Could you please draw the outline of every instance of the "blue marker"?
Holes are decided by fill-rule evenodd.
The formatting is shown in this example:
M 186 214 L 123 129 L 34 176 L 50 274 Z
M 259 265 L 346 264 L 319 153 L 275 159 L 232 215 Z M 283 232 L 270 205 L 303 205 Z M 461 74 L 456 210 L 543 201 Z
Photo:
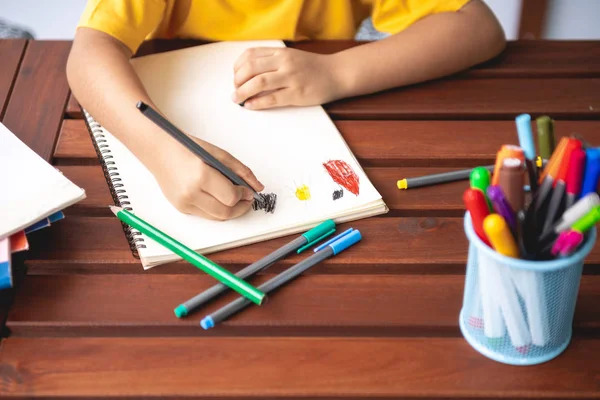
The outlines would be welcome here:
M 529 114 L 522 114 L 515 118 L 520 146 L 523 150 L 526 164 L 529 176 L 529 182 L 532 192 L 535 193 L 538 187 L 538 182 L 536 162 L 536 154 L 535 147 L 531 125 L 531 118 Z
M 596 192 L 597 188 L 598 181 L 600 177 L 600 149 L 596 148 L 590 148 L 586 150 L 586 159 L 585 172 L 582 189 L 580 196 L 581 198 L 590 193 Z
M 267 294 L 295 278 L 310 268 L 330 257 L 338 254 L 347 248 L 358 242 L 362 239 L 360 232 L 351 228 L 318 247 L 314 249 L 316 253 L 286 270 L 280 274 L 259 286 L 258 289 Z M 248 306 L 252 303 L 244 297 L 239 298 L 218 310 L 212 314 L 203 318 L 200 324 L 205 330 L 209 329 Z

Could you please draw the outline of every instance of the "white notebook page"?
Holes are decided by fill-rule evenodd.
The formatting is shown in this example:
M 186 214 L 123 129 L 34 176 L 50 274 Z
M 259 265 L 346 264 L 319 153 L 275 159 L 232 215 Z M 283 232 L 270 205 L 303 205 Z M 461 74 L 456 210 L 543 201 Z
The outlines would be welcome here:
M 233 92 L 233 64 L 246 48 L 258 46 L 284 46 L 280 41 L 263 42 L 224 42 L 133 59 L 132 63 L 152 99 L 166 116 L 182 130 L 225 149 L 248 166 L 265 186 L 264 193 L 275 192 L 278 197 L 275 214 L 266 214 L 262 211 L 251 211 L 242 217 L 226 222 L 211 221 L 180 213 L 168 202 L 150 173 L 127 149 L 112 136 L 107 135 L 112 152 L 134 213 L 194 249 L 204 253 L 304 230 L 327 218 L 348 219 L 387 211 L 380 195 L 369 181 L 331 120 L 320 106 L 291 108 L 262 111 L 251 111 L 237 105 L 230 99 Z M 335 182 L 323 164 L 332 160 L 340 160 L 353 170 L 359 180 L 359 193 L 355 195 Z M 165 257 L 172 259 L 172 254 L 145 236 L 146 248 L 138 249 L 145 266 L 155 263 L 149 259 Z M 341 198 L 333 200 L 333 191 L 344 192 Z M 309 188 L 310 200 L 300 200 L 307 195 L 305 187 Z

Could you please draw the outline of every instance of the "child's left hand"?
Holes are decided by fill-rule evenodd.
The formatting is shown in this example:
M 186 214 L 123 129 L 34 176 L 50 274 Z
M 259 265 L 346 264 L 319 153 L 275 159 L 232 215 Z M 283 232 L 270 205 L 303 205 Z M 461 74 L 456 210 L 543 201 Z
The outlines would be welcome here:
M 295 106 L 318 105 L 342 97 L 342 80 L 340 75 L 341 69 L 336 67 L 333 55 L 326 55 L 316 54 L 289 48 L 271 48 L 263 47 L 248 49 L 242 54 L 235 64 L 234 69 L 234 82 L 236 90 L 233 95 L 233 101 L 239 104 L 244 102 L 244 107 L 255 110 L 294 105 Z

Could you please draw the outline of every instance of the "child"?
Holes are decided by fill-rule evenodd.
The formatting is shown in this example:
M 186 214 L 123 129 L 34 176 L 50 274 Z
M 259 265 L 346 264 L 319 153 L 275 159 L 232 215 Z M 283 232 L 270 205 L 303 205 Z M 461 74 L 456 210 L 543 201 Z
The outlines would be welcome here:
M 67 67 L 69 84 L 80 104 L 133 152 L 152 173 L 169 201 L 182 212 L 219 220 L 239 217 L 251 208 L 251 191 L 233 184 L 163 132 L 137 111 L 134 105 L 141 99 L 155 108 L 128 61 L 145 38 L 193 37 L 216 41 L 275 39 L 292 40 L 315 39 L 352 39 L 362 21 L 370 16 L 376 29 L 391 34 L 383 40 L 364 44 L 332 55 L 321 55 L 288 48 L 253 48 L 241 55 L 234 67 L 235 92 L 231 100 L 253 110 L 291 105 L 300 106 L 323 104 L 341 98 L 366 94 L 448 75 L 489 59 L 501 52 L 505 45 L 504 33 L 493 14 L 481 0 L 146 0 L 89 0 L 77 30 Z M 244 179 L 258 192 L 264 187 L 250 169 L 225 151 L 199 139 L 194 139 Z

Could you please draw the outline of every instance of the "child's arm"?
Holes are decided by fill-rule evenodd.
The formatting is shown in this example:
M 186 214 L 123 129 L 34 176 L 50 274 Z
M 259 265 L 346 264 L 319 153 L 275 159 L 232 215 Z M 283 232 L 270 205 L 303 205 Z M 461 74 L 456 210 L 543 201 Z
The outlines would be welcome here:
M 355 47 L 332 55 L 321 55 L 290 49 L 253 49 L 242 56 L 236 65 L 235 74 L 236 93 L 233 100 L 239 103 L 262 92 L 267 92 L 246 102 L 246 107 L 256 109 L 290 105 L 305 105 L 320 104 L 341 98 L 371 93 L 391 88 L 417 83 L 451 74 L 487 60 L 500 53 L 505 46 L 505 37 L 502 29 L 492 12 L 481 0 L 473 0 L 460 10 L 430 15 L 418 21 L 403 31 L 382 40 Z
M 102 32 L 87 28 L 78 28 L 67 66 L 67 75 L 70 86 L 80 104 L 137 156 L 153 174 L 168 200 L 182 212 L 199 215 L 207 218 L 223 220 L 240 216 L 250 209 L 253 197 L 250 190 L 234 185 L 220 173 L 208 166 L 146 118 L 134 106 L 141 100 L 155 107 L 129 62 L 131 51 L 119 41 Z M 257 191 L 263 190 L 263 186 L 248 168 L 224 151 L 198 139 L 200 144 L 244 179 Z

